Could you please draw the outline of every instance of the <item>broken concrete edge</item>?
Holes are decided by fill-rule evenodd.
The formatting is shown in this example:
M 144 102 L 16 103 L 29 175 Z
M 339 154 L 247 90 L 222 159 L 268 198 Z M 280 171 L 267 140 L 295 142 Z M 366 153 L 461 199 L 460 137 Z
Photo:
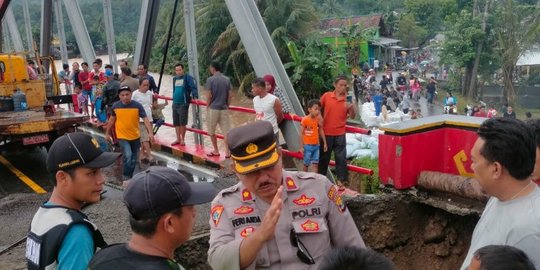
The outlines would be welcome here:
M 153 151 L 162 152 L 181 159 L 194 164 L 206 166 L 215 169 L 222 169 L 225 165 L 208 160 L 203 157 L 195 155 L 191 153 L 185 152 L 180 149 L 174 148 L 169 145 L 165 145 L 157 143 L 152 143 L 151 147 Z M 92 122 L 86 122 L 80 125 L 82 126 L 90 128 L 95 132 L 98 133 L 104 137 L 104 131 L 102 126 L 97 126 Z
M 456 214 L 441 207 L 429 205 L 409 194 L 401 193 L 390 193 L 381 195 L 365 194 L 352 197 L 343 197 L 357 227 L 365 241 L 367 246 L 388 256 L 398 256 L 389 258 L 397 261 L 409 260 L 397 254 L 407 249 L 404 247 L 419 242 L 429 245 L 418 252 L 433 254 L 433 248 L 443 245 L 450 249 L 453 244 L 448 245 L 447 241 L 455 242 L 442 228 L 435 236 L 424 233 L 419 233 L 429 229 L 432 223 L 420 218 L 416 225 L 410 224 L 421 215 L 429 215 L 429 219 L 441 217 L 439 213 L 447 213 L 447 215 L 455 215 L 452 222 L 461 219 L 466 221 L 465 227 L 470 228 L 470 232 L 466 231 L 454 230 L 455 237 L 461 240 L 463 246 L 468 246 L 474 223 L 478 218 L 472 210 L 469 215 L 462 216 L 464 212 L 460 211 Z M 175 259 L 187 269 L 211 269 L 207 261 L 207 256 L 209 245 L 209 232 L 207 228 L 207 231 L 200 231 L 175 251 Z M 462 261 L 465 249 L 456 252 L 444 252 L 440 254 L 436 252 L 431 259 L 436 260 L 441 264 L 448 264 L 452 267 L 444 269 L 455 269 Z M 423 209 L 422 207 L 427 207 L 433 210 L 409 212 L 414 210 Z M 453 206 L 446 207 L 451 210 Z M 389 229 L 394 231 L 389 233 Z
M 423 204 L 438 208 L 453 214 L 463 216 L 467 216 L 471 215 L 480 216 L 484 209 L 486 202 L 476 200 L 445 192 L 412 188 L 404 190 L 398 190 L 388 186 L 381 188 L 381 193 L 391 194 L 399 196 L 399 199 L 408 202 L 414 202 Z

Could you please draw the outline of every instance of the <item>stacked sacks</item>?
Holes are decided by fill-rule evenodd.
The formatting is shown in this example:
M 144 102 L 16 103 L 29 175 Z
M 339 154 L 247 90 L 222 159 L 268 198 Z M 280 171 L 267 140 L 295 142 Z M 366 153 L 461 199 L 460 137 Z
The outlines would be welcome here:
M 376 127 L 383 126 L 411 119 L 410 115 L 403 113 L 399 108 L 394 112 L 389 111 L 385 113 L 384 112 L 377 116 L 376 117 L 375 106 L 373 102 L 367 102 L 362 104 L 361 109 L 361 114 L 360 112 L 362 122 L 368 127 Z
M 358 134 L 346 133 L 346 140 L 347 144 L 346 146 L 347 154 L 347 158 L 356 158 L 369 157 L 374 159 L 378 159 L 378 135 L 384 132 L 377 129 L 373 129 L 371 135 Z

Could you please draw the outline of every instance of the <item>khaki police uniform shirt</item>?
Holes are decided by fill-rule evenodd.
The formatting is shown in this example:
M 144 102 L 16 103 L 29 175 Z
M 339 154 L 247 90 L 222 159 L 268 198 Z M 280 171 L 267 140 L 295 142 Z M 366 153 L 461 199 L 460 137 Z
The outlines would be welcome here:
M 334 247 L 342 247 L 347 246 L 366 247 L 354 222 L 341 197 L 337 192 L 338 188 L 325 177 L 319 174 L 298 172 L 288 172 L 284 171 L 283 180 L 284 189 L 283 194 L 283 206 L 280 217 L 275 230 L 274 237 L 265 244 L 259 252 L 256 259 L 247 269 L 316 269 L 328 252 Z M 221 191 L 216 197 L 212 203 L 210 222 L 210 245 L 208 253 L 208 260 L 213 269 L 239 269 L 239 255 L 241 242 L 259 227 L 266 212 L 270 205 L 263 201 L 259 200 L 240 183 L 236 185 Z M 302 242 L 314 259 L 315 264 L 307 265 L 298 259 L 297 254 L 298 248 L 292 245 L 290 239 L 290 232 L 293 226 Z

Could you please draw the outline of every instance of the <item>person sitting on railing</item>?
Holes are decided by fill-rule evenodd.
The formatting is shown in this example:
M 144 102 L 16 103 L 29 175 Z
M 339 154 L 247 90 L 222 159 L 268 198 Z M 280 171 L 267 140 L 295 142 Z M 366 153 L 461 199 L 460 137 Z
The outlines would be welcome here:
M 153 97 L 152 108 L 152 117 L 154 126 L 153 127 L 153 133 L 156 134 L 161 126 L 165 123 L 165 118 L 162 111 L 168 104 L 168 100 L 165 99 L 165 103 L 159 103 L 157 97 L 155 96 Z

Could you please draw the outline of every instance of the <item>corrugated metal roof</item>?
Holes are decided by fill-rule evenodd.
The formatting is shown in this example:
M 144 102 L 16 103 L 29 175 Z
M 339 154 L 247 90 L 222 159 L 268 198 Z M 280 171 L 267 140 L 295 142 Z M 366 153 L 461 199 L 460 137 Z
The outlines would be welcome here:
M 525 51 L 519 58 L 517 62 L 516 66 L 531 66 L 540 65 L 540 51 L 537 50 L 533 51 L 528 50 L 530 51 Z
M 401 41 L 401 40 L 385 37 L 381 37 L 379 38 L 374 40 L 373 43 L 375 45 L 377 45 L 385 47 L 391 45 L 395 45 Z
M 319 27 L 324 37 L 341 37 L 340 29 L 356 24 L 360 25 L 362 28 L 379 27 L 382 17 L 381 15 L 365 15 L 361 16 L 357 16 L 346 18 L 342 18 L 326 19 L 321 21 Z

